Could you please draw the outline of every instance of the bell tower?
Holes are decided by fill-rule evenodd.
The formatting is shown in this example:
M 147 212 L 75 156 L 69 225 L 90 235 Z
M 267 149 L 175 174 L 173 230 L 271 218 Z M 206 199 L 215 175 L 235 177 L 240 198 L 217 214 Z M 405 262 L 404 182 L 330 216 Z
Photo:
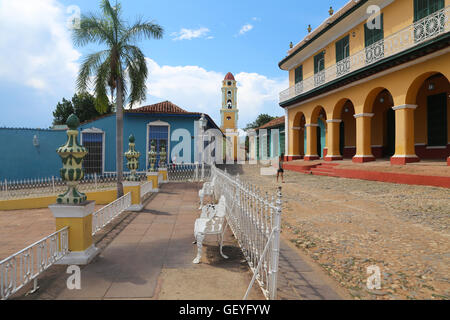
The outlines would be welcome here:
M 222 86 L 222 96 L 221 119 L 221 127 L 222 131 L 226 131 L 227 129 L 231 129 L 236 130 L 238 127 L 237 123 L 238 119 L 237 98 L 237 90 L 236 81 L 232 73 L 228 72 L 223 81 Z

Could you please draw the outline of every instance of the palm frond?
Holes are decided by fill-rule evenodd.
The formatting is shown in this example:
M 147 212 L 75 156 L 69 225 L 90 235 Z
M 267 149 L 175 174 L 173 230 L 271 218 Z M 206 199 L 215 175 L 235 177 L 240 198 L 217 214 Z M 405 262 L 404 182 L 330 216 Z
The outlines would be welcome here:
M 146 60 L 144 55 L 138 47 L 129 45 L 124 47 L 124 51 L 123 55 L 125 60 L 127 74 L 130 81 L 130 93 L 129 97 L 130 109 L 136 103 L 142 102 L 146 97 L 146 81 L 148 74 L 148 70 Z
M 101 114 L 106 112 L 109 104 L 109 100 L 107 95 L 107 91 L 108 81 L 110 75 L 110 71 L 109 67 L 110 63 L 109 58 L 104 61 L 96 71 L 95 84 L 95 107 L 97 111 Z
M 134 43 L 142 39 L 142 38 L 146 38 L 151 39 L 151 38 L 158 39 L 162 39 L 164 32 L 164 28 L 157 24 L 152 21 L 142 21 L 140 18 L 134 25 L 125 30 L 120 40 L 121 45 L 126 45 L 130 43 Z
M 100 66 L 104 62 L 103 60 L 110 50 L 104 50 L 93 54 L 87 55 L 84 59 L 80 68 L 76 82 L 77 91 L 82 92 L 86 92 L 90 84 L 90 78 L 92 75 Z
M 82 15 L 80 22 L 80 28 L 74 29 L 72 35 L 73 43 L 79 47 L 84 46 L 90 43 L 95 43 L 100 44 L 105 43 L 110 46 L 115 42 L 113 33 L 107 22 L 100 18 L 92 14 L 87 15 Z

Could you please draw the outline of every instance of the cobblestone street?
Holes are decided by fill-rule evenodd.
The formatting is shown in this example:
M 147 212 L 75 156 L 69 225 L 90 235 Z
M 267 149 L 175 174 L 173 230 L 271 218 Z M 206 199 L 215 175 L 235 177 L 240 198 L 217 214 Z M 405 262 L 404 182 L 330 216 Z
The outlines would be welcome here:
M 241 178 L 258 185 L 263 191 L 274 192 L 277 185 L 283 186 L 283 196 L 282 237 L 296 245 L 299 251 L 305 253 L 314 260 L 348 291 L 350 295 L 357 299 L 450 299 L 450 244 L 449 240 L 450 212 L 450 190 L 442 188 L 405 185 L 311 175 L 285 171 L 285 183 L 276 183 L 276 176 L 260 176 L 260 166 L 227 166 L 228 173 L 239 174 Z M 371 265 L 379 266 L 381 273 L 381 290 L 366 290 L 367 267 Z

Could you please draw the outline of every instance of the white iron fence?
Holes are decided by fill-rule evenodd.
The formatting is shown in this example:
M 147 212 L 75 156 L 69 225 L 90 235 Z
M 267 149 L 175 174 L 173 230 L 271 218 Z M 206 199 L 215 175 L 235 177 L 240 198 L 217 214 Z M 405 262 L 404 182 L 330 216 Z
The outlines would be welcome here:
M 67 187 L 65 182 L 59 177 L 53 177 L 16 180 L 6 180 L 0 181 L 0 200 L 4 199 L 19 198 L 37 196 L 58 194 L 66 191 Z M 86 174 L 81 181 L 78 189 L 82 192 L 95 191 L 105 189 L 113 188 L 116 186 L 117 174 L 112 172 L 113 173 L 95 174 Z M 145 178 L 145 172 L 141 172 L 137 174 L 143 179 Z M 130 173 L 125 171 L 122 177 L 126 178 Z
M 210 177 L 211 173 L 211 165 L 205 164 L 193 163 L 195 164 L 169 164 L 167 168 L 168 176 L 168 181 L 173 182 L 183 182 L 187 181 L 192 182 L 197 182 L 202 181 Z
M 129 208 L 131 205 L 132 198 L 131 197 L 131 191 L 129 193 L 114 201 L 92 214 L 92 235 L 96 234 L 100 230 L 109 223 L 121 213 Z
M 42 239 L 5 259 L 0 262 L 0 296 L 3 301 L 34 280 L 33 292 L 37 290 L 37 278 L 42 273 L 68 253 L 68 227 L 65 227 L 60 230 Z
M 351 72 L 355 71 L 418 45 L 450 31 L 450 24 L 448 18 L 450 14 L 450 6 L 446 7 L 414 23 L 399 31 L 394 33 L 383 39 L 344 59 L 316 74 L 297 83 L 279 94 L 279 102 L 281 103 L 341 77 Z
M 277 280 L 279 256 L 281 216 L 281 187 L 279 187 L 276 196 L 271 196 L 262 194 L 257 187 L 245 182 L 241 181 L 238 176 L 234 177 L 213 166 L 211 170 L 211 175 L 216 177 L 216 182 L 214 186 L 216 198 L 225 195 L 227 207 L 227 220 L 254 275 L 252 280 L 244 297 L 246 299 L 255 280 L 257 280 L 264 294 L 267 299 L 275 299 L 277 291 Z
M 140 187 L 140 192 L 141 204 L 144 201 L 151 195 L 154 188 L 153 187 L 153 182 L 151 181 L 150 181 L 143 183 Z

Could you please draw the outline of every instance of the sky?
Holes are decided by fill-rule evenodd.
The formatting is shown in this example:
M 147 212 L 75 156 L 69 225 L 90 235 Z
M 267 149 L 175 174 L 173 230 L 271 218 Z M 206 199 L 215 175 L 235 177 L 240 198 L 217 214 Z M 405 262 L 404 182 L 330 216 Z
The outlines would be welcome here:
M 266 113 L 277 117 L 285 113 L 278 103 L 278 93 L 288 87 L 288 72 L 278 69 L 278 62 L 285 57 L 291 41 L 296 45 L 307 33 L 307 26 L 317 27 L 327 17 L 330 5 L 338 11 L 348 0 L 329 1 L 277 0 L 230 0 L 226 1 L 208 0 L 127 0 L 122 2 L 123 18 L 131 23 L 141 17 L 159 24 L 165 29 L 163 39 L 142 40 L 138 44 L 147 58 L 149 73 L 147 84 L 147 98 L 143 105 L 169 100 L 188 111 L 208 113 L 220 126 L 221 82 L 227 72 L 233 72 L 238 84 L 239 127 L 243 128 L 248 123 L 254 121 L 258 114 Z M 85 0 L 0 0 L 0 127 L 47 128 L 51 126 L 56 105 L 63 98 L 70 99 L 75 93 L 75 83 L 79 66 L 84 55 L 104 49 L 93 45 L 79 48 L 73 45 L 68 23 L 75 14 L 100 13 L 99 1 Z

